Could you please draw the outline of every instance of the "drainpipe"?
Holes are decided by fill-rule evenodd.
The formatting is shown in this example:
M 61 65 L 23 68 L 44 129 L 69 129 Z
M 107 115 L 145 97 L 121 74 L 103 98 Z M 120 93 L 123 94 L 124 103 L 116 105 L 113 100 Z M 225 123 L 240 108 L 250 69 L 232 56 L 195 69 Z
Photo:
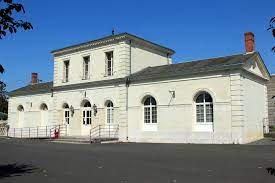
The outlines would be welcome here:
M 128 103 L 129 99 L 128 101 L 129 94 L 128 96 L 128 89 L 130 84 L 130 80 L 128 75 L 126 78 L 125 84 L 126 88 L 126 108 L 127 116 L 126 114 L 127 118 L 127 125 L 126 138 L 128 142 L 128 136 L 129 130 L 128 125 L 129 121 L 128 114 L 128 106 L 129 108 Z

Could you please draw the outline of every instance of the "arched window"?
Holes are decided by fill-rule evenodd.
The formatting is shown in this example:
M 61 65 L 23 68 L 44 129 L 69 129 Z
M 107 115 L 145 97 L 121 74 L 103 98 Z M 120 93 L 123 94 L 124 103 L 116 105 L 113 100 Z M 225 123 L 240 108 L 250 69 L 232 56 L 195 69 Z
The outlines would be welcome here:
M 64 116 L 64 120 L 65 124 L 69 125 L 70 121 L 70 112 L 69 105 L 66 103 L 64 103 L 63 106 Z
M 24 112 L 24 107 L 21 105 L 20 104 L 17 108 L 18 111 L 20 112 Z
M 48 109 L 47 105 L 44 103 L 43 102 L 40 106 L 40 110 L 47 111 Z
M 155 98 L 154 98 L 151 96 L 150 96 L 146 98 L 143 104 L 144 104 L 144 123 L 147 124 L 156 124 L 157 122 L 157 106 Z
M 22 126 L 23 128 L 24 118 L 24 107 L 21 105 L 20 104 L 17 108 L 18 115 L 17 116 L 17 127 L 21 128 Z
M 40 126 L 44 126 L 48 124 L 48 106 L 44 103 L 43 102 L 40 106 L 41 113 Z
M 206 123 L 213 123 L 213 102 L 212 98 L 210 94 L 206 92 L 201 92 L 197 97 L 195 101 L 196 103 L 196 118 L 197 123 L 201 123 L 199 124 Z
M 92 120 L 92 111 L 91 104 L 88 100 L 84 100 L 82 103 L 82 113 L 83 125 L 90 125 Z
M 113 102 L 111 101 L 107 101 L 106 104 L 106 118 L 107 124 L 109 124 L 113 123 L 113 110 L 114 110 L 113 106 Z

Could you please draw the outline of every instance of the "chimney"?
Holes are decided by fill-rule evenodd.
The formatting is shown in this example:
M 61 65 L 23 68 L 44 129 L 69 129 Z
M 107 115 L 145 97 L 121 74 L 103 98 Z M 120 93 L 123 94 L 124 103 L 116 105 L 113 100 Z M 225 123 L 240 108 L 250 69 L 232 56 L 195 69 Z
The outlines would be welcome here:
M 254 36 L 253 32 L 247 32 L 244 34 L 245 38 L 245 48 L 247 53 L 254 52 L 255 48 L 255 43 Z
M 33 84 L 37 84 L 38 82 L 38 73 L 32 73 L 31 76 L 31 82 L 32 86 Z

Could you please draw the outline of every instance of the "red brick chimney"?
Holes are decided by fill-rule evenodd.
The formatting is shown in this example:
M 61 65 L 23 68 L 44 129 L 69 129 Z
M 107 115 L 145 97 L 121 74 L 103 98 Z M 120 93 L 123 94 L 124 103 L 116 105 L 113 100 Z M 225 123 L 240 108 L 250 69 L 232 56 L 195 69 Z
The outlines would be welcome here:
M 31 76 L 31 84 L 37 84 L 38 82 L 38 73 L 32 73 Z
M 252 52 L 254 52 L 255 48 L 255 43 L 254 36 L 253 32 L 246 32 L 245 34 L 244 32 L 245 40 L 245 48 L 247 53 Z

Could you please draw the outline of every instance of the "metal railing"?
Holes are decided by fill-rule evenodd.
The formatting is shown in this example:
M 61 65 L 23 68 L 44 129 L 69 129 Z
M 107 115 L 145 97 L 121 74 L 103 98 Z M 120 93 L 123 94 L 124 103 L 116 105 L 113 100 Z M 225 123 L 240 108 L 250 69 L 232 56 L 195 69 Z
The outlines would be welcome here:
M 101 141 L 105 139 L 107 140 L 110 139 L 118 139 L 119 125 L 117 124 L 108 124 L 104 125 L 100 125 L 93 127 L 90 131 L 90 140 L 91 142 L 96 141 Z
M 7 136 L 7 127 L 0 127 L 0 136 Z
M 51 138 L 56 136 L 55 134 L 58 130 L 59 135 L 57 136 L 67 136 L 67 126 L 65 125 L 52 125 L 50 126 L 41 126 L 33 127 L 15 128 L 11 128 L 7 130 L 6 135 L 6 136 L 10 137 L 19 138 Z

